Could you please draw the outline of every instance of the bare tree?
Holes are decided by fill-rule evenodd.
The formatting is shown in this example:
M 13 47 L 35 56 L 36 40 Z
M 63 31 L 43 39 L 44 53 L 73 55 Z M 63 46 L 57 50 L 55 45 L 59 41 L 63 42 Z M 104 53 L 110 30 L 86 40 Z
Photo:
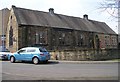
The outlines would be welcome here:
M 119 48 L 120 46 L 120 0 L 105 0 L 101 3 L 99 4 L 101 4 L 100 9 L 104 10 L 102 11 L 107 11 L 111 16 L 117 19 L 118 25 L 117 24 L 118 30 L 118 36 Z
M 101 4 L 100 9 L 104 10 L 102 11 L 107 11 L 112 17 L 119 18 L 120 16 L 119 17 L 120 12 L 119 14 L 120 10 L 120 0 L 105 0 L 101 3 L 99 4 Z

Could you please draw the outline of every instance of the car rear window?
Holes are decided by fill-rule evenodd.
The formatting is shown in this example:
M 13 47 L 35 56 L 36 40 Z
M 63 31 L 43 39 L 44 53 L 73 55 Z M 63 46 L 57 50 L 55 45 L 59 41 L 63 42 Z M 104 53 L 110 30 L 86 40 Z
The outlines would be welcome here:
M 46 52 L 48 51 L 44 48 L 39 48 L 40 52 Z

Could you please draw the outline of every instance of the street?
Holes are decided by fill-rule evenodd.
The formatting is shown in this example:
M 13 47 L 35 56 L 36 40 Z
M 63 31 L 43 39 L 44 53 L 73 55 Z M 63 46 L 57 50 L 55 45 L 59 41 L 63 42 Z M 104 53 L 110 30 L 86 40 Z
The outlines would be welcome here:
M 101 64 L 96 63 L 92 64 L 92 63 L 87 64 L 81 63 L 77 64 L 79 63 L 68 63 L 62 62 L 64 63 L 59 62 L 55 62 L 49 61 L 49 63 L 45 64 L 40 63 L 42 64 L 35 65 L 30 62 L 23 62 L 11 63 L 8 61 L 2 61 L 2 80 L 117 80 L 118 78 L 118 63 L 99 63 Z

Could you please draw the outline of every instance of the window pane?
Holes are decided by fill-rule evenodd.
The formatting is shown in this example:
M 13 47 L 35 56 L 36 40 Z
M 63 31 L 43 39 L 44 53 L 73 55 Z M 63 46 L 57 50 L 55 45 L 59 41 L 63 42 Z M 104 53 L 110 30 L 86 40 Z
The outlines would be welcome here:
M 28 49 L 27 52 L 35 52 L 35 49 Z

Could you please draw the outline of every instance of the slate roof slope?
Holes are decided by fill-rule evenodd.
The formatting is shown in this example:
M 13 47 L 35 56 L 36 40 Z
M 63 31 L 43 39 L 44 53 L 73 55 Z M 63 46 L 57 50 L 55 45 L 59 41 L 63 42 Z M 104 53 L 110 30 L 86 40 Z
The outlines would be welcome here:
M 21 25 L 28 25 L 43 26 L 50 27 L 50 28 L 54 27 L 59 28 L 72 29 L 85 31 L 96 32 L 103 33 L 112 34 L 116 34 L 106 23 L 102 22 L 95 21 L 91 20 L 88 19 L 88 20 L 81 18 L 77 17 L 69 16 L 58 14 L 51 14 L 48 12 L 39 11 L 35 10 L 26 9 L 13 6 L 12 7 L 13 9 L 17 19 L 18 24 Z

